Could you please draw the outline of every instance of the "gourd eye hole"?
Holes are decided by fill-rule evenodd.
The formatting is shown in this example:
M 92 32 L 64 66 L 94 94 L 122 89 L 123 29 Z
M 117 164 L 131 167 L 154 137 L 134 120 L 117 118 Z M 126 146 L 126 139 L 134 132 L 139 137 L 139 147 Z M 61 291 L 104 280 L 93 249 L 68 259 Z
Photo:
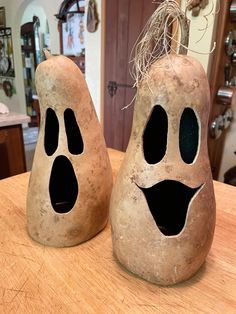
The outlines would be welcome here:
M 44 139 L 44 146 L 46 154 L 49 156 L 53 155 L 56 150 L 58 146 L 59 126 L 58 118 L 57 117 L 55 112 L 52 108 L 48 108 L 46 112 L 45 130 Z
M 181 157 L 184 162 L 188 164 L 194 163 L 193 162 L 196 157 L 199 145 L 199 125 L 197 117 L 193 109 L 188 107 L 189 108 L 185 108 L 182 114 L 180 122 L 179 137 L 179 145 Z
M 151 113 L 143 134 L 143 147 L 144 157 L 147 163 L 151 164 L 155 164 L 161 161 L 164 156 L 165 156 L 167 145 L 168 121 L 166 112 L 161 105 L 155 105 Z
M 82 137 L 79 126 L 77 123 L 75 115 L 73 110 L 69 108 L 67 108 L 64 112 L 64 116 L 65 126 L 67 138 L 68 145 L 68 149 L 71 154 L 77 155 L 82 153 L 84 149 L 84 145 Z

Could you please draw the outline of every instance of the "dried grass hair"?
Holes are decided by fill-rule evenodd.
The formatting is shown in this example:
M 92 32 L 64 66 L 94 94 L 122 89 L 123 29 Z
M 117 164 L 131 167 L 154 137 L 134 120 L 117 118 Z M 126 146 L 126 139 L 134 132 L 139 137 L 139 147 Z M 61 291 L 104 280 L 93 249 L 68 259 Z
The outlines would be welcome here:
M 181 9 L 177 1 L 173 0 L 167 0 L 161 3 L 148 21 L 138 39 L 134 47 L 133 69 L 131 74 L 135 81 L 135 86 L 138 87 L 140 82 L 147 76 L 149 67 L 157 60 L 169 54 L 172 49 L 171 43 L 178 40 L 174 39 L 178 36 L 178 30 L 180 30 L 179 54 L 187 54 L 189 39 L 189 22 L 185 14 Z M 173 33 L 172 29 L 176 30 Z
M 141 81 L 148 78 L 149 69 L 152 64 L 159 59 L 172 53 L 179 54 L 187 54 L 188 50 L 200 54 L 211 54 L 214 50 L 216 45 L 215 42 L 210 52 L 200 52 L 189 49 L 189 34 L 190 22 L 187 17 L 187 6 L 185 11 L 182 11 L 179 4 L 176 0 L 165 0 L 160 4 L 158 0 L 154 0 L 159 6 L 150 18 L 138 38 L 130 55 L 134 55 L 133 60 L 131 56 L 131 62 L 133 66 L 130 74 L 133 78 L 135 82 L 133 87 L 139 87 Z M 198 31 L 203 31 L 200 41 L 203 38 L 209 26 L 208 21 L 208 16 L 220 13 L 219 9 L 214 13 L 214 5 L 212 1 L 212 7 L 210 11 L 202 17 L 206 20 L 206 26 Z M 126 106 L 122 108 L 122 110 L 127 109 L 134 101 L 137 95 L 135 95 L 131 102 Z

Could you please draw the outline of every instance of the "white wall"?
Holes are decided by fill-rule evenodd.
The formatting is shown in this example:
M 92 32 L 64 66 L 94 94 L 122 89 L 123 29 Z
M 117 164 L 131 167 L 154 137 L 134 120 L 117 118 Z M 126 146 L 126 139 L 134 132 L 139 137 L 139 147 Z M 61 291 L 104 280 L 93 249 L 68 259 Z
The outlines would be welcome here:
M 211 0 L 208 5 L 205 9 L 200 11 L 199 17 L 192 17 L 191 11 L 187 11 L 187 15 L 191 22 L 190 26 L 189 47 L 188 55 L 192 56 L 199 60 L 202 64 L 206 72 L 210 71 L 209 70 L 209 60 L 211 55 L 208 53 L 212 50 L 213 44 L 212 39 L 213 35 L 213 31 L 215 19 L 214 11 L 218 9 L 217 2 L 219 0 Z M 187 0 L 182 0 L 181 3 L 182 9 L 185 10 L 186 6 Z M 206 19 L 203 16 L 207 15 L 208 22 L 208 26 L 206 32 L 199 30 L 207 27 Z M 212 6 L 214 6 L 214 9 L 212 12 Z M 202 37 L 203 33 L 205 35 Z
M 41 5 L 36 1 L 38 0 L 33 0 L 26 8 L 23 14 L 21 21 L 21 25 L 22 25 L 28 22 L 32 22 L 32 20 L 33 16 L 37 16 L 39 18 L 40 24 L 40 31 L 41 33 L 45 33 L 46 31 L 46 26 L 47 20 L 45 12 Z
M 102 0 L 96 0 L 99 18 L 100 21 L 97 28 L 96 32 L 92 33 L 85 31 L 85 67 L 86 65 L 85 74 L 86 79 L 90 92 L 90 93 L 94 103 L 98 117 L 101 118 L 101 110 L 102 88 L 101 70 L 102 38 L 102 24 L 104 21 L 102 6 Z M 86 31 L 86 26 L 85 29 Z
M 5 6 L 6 18 L 6 26 L 11 27 L 13 36 L 13 49 L 15 68 L 15 79 L 16 95 L 14 95 L 9 99 L 1 89 L 0 92 L 0 101 L 8 105 L 9 109 L 13 111 L 25 113 L 26 110 L 25 105 L 24 84 L 23 80 L 22 63 L 21 55 L 20 36 L 20 27 L 23 14 L 26 8 L 32 1 L 28 0 L 0 0 L 0 6 Z M 38 5 L 42 7 L 45 12 L 48 19 L 49 29 L 51 37 L 55 39 L 51 41 L 51 45 L 52 53 L 59 53 L 59 37 L 57 29 L 57 20 L 54 15 L 58 12 L 61 2 L 61 0 L 55 0 L 51 1 L 45 0 L 37 0 Z

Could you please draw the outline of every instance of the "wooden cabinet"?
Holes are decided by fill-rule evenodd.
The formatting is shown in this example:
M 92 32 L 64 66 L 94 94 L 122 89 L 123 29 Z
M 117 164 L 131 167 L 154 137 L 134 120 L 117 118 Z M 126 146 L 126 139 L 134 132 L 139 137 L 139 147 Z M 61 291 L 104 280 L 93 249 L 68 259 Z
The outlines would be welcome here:
M 23 140 L 22 132 L 22 128 L 21 123 L 17 125 L 5 126 L 0 128 L 0 179 L 1 179 L 18 174 L 25 172 L 26 170 L 25 154 Z

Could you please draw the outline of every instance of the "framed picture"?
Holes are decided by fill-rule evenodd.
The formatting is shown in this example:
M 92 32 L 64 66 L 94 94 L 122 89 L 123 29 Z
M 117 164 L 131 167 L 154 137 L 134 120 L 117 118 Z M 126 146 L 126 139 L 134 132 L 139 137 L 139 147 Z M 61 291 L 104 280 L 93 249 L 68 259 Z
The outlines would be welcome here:
M 59 20 L 58 24 L 58 28 L 60 33 L 61 53 L 67 56 L 84 56 L 85 52 L 85 40 L 84 36 L 85 24 L 85 6 L 86 2 L 81 0 L 65 0 L 62 4 L 59 12 L 56 16 Z
M 67 20 L 66 22 L 62 24 L 62 40 L 63 54 L 66 55 L 72 55 L 76 56 L 83 55 L 85 50 L 84 37 L 84 14 L 78 13 L 74 14 L 68 14 L 67 16 Z
M 58 19 L 58 28 L 60 36 L 60 50 L 61 54 L 65 55 L 75 62 L 82 72 L 83 74 L 85 71 L 85 36 L 84 32 L 85 28 L 85 9 L 86 1 L 80 0 L 64 0 L 60 8 L 59 13 L 55 15 Z
M 5 11 L 5 7 L 0 7 L 0 28 L 5 28 L 6 26 Z

